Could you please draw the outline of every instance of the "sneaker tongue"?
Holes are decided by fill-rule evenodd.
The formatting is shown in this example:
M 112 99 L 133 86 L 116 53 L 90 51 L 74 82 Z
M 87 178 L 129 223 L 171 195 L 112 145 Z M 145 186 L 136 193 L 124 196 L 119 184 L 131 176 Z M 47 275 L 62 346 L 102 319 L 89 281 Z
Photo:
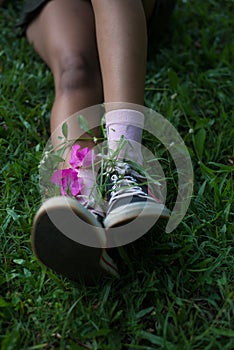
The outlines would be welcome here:
M 126 175 L 131 175 L 131 176 L 136 178 L 137 179 L 144 179 L 144 183 L 146 181 L 146 177 L 141 174 L 140 173 L 139 171 L 135 170 L 133 166 L 129 165 L 128 163 L 122 162 L 116 162 L 114 169 L 113 167 L 113 172 L 111 171 L 113 173 L 117 173 L 117 175 L 125 176 Z
M 131 172 L 131 166 L 130 168 L 129 164 L 121 162 L 117 162 L 115 166 L 115 170 L 119 175 L 123 175 L 130 174 Z

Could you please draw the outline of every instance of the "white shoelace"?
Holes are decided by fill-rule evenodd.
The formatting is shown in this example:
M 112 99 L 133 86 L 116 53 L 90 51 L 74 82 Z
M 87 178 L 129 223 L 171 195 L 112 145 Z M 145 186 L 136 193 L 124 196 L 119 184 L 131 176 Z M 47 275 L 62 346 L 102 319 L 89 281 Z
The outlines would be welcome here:
M 110 211 L 115 201 L 121 199 L 128 198 L 132 198 L 134 195 L 145 198 L 149 196 L 144 192 L 142 188 L 138 183 L 136 178 L 142 179 L 144 183 L 146 181 L 145 177 L 141 175 L 137 172 L 131 168 L 129 164 L 122 162 L 117 162 L 115 168 L 113 169 L 117 174 L 111 175 L 110 180 L 113 184 L 110 190 L 110 197 L 108 205 L 108 212 Z
M 113 182 L 113 187 L 112 185 L 110 195 L 111 197 L 110 202 L 114 201 L 118 196 L 118 199 L 121 195 L 121 199 L 122 198 L 129 195 L 140 195 L 147 196 L 147 195 L 137 183 L 136 179 L 130 175 L 126 175 L 123 179 L 118 179 L 120 178 L 116 175 L 114 173 L 111 177 L 111 181 Z

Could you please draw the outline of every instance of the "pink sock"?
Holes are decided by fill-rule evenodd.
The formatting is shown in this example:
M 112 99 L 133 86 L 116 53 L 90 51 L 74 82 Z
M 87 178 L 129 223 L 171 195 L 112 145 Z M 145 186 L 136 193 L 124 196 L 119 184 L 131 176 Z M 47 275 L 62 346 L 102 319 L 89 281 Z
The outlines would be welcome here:
M 106 126 L 108 142 L 108 146 L 109 156 L 111 157 L 115 151 L 119 150 L 117 157 L 118 160 L 130 160 L 142 165 L 143 159 L 141 149 L 142 134 L 142 130 L 144 126 L 144 115 L 140 112 L 135 110 L 125 109 L 118 109 L 106 113 Z M 120 144 L 121 136 L 125 141 L 120 149 Z

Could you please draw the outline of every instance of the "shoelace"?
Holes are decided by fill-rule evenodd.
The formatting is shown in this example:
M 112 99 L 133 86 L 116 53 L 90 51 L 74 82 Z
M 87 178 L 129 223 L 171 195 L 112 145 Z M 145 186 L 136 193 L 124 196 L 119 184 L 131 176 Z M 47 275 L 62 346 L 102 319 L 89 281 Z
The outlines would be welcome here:
M 114 201 L 116 197 L 118 197 L 123 194 L 134 195 L 139 195 L 148 196 L 138 184 L 136 178 L 133 178 L 135 177 L 129 175 L 125 175 L 124 178 L 120 179 L 119 178 L 115 173 L 111 177 L 111 181 L 113 182 L 113 186 L 111 186 L 110 193 L 110 201 Z
M 122 198 L 133 195 L 141 196 L 147 197 L 147 194 L 139 184 L 139 180 L 142 180 L 142 183 L 146 181 L 145 177 L 141 175 L 136 171 L 132 169 L 128 163 L 121 162 L 117 162 L 114 169 L 114 174 L 111 175 L 109 181 L 111 182 L 111 186 L 108 190 L 108 194 L 109 206 L 117 199 Z

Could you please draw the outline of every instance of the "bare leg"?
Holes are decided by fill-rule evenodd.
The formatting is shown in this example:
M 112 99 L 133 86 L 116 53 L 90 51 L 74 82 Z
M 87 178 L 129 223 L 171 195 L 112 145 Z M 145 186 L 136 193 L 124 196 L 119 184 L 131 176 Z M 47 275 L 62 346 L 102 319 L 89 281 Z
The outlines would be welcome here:
M 55 99 L 51 115 L 51 132 L 53 133 L 64 121 L 68 117 L 84 108 L 101 103 L 103 99 L 102 85 L 96 41 L 93 10 L 90 2 L 83 0 L 56 0 L 48 2 L 37 18 L 32 22 L 27 31 L 28 40 L 32 43 L 35 49 L 53 72 L 55 87 Z M 73 135 L 82 133 L 78 126 L 71 131 Z M 92 124 L 98 116 L 92 116 L 88 122 Z M 90 146 L 90 142 L 82 141 L 82 146 Z M 89 138 L 91 136 L 85 135 Z
M 87 107 L 103 102 L 102 83 L 96 41 L 93 10 L 92 5 L 94 6 L 99 47 L 99 53 L 102 63 L 102 72 L 105 89 L 105 102 L 120 101 L 143 104 L 146 51 L 146 40 L 145 17 L 141 1 L 137 0 L 129 0 L 111 1 L 100 0 L 91 2 L 86 0 L 55 0 L 48 3 L 39 15 L 28 28 L 27 33 L 28 39 L 33 44 L 35 49 L 53 72 L 55 84 L 55 100 L 51 114 L 51 132 L 53 133 L 58 126 L 62 124 L 65 119 L 74 113 Z M 147 17 L 149 17 L 155 0 L 144 0 L 144 7 Z M 88 122 L 92 125 L 98 117 L 92 116 Z M 81 142 L 82 146 L 89 146 L 90 142 Z M 112 5 L 112 13 L 107 11 Z M 77 131 L 73 129 L 74 135 Z
M 147 40 L 146 19 L 144 9 L 141 0 L 91 0 L 94 10 L 96 25 L 97 40 L 103 81 L 105 102 L 129 102 L 143 105 L 144 101 L 144 94 L 147 47 Z
M 106 123 L 108 142 L 108 146 L 111 155 L 112 151 L 116 152 L 119 146 L 119 140 L 123 137 L 129 141 L 130 139 L 135 142 L 135 146 L 127 144 L 126 148 L 123 153 L 133 160 L 138 159 L 142 163 L 141 147 L 140 149 L 142 133 L 138 131 L 143 128 L 144 116 L 134 111 L 140 107 L 135 105 L 144 105 L 144 96 L 146 65 L 147 51 L 147 29 L 146 22 L 153 9 L 154 1 L 146 0 L 144 3 L 140 0 L 91 0 L 92 2 L 95 17 L 97 41 L 103 81 L 104 97 L 107 106 Z M 117 158 L 123 158 L 120 153 Z M 132 153 L 129 149 L 133 149 Z

